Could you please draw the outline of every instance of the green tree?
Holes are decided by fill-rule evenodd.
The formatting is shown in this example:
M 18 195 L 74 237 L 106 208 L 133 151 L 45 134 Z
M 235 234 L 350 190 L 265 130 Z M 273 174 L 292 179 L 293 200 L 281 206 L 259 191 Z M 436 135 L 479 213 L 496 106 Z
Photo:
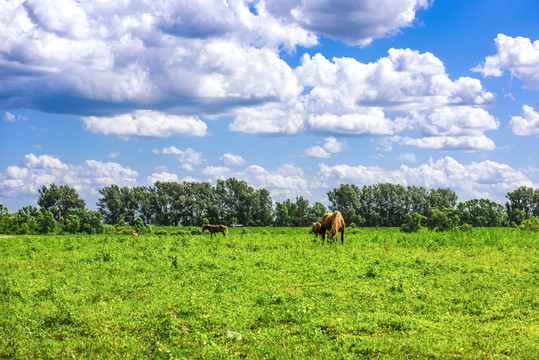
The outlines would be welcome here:
M 64 230 L 69 233 L 74 234 L 78 233 L 80 229 L 80 220 L 78 216 L 72 213 L 68 215 L 68 216 L 64 221 Z
M 401 227 L 401 231 L 406 233 L 417 232 L 421 229 L 422 225 L 421 226 L 421 222 L 425 220 L 426 218 L 420 214 L 416 212 L 411 213 L 413 214 L 406 214 L 405 216 L 405 220 Z
M 451 208 L 455 208 L 456 204 L 457 204 L 458 198 L 455 192 L 447 188 L 441 188 L 437 189 L 431 189 L 429 193 L 428 199 L 429 205 L 429 212 L 435 209 Z M 430 212 L 428 215 L 430 216 Z
M 289 215 L 288 208 L 285 204 L 277 202 L 275 206 L 275 221 L 274 219 L 275 226 L 283 227 L 287 227 L 290 226 L 290 220 L 291 220 Z
M 513 222 L 519 225 L 523 219 L 519 218 L 520 213 L 515 211 L 516 209 L 525 213 L 525 218 L 528 218 L 532 216 L 539 216 L 539 189 L 534 189 L 530 187 L 522 186 L 511 192 L 510 192 L 505 196 L 508 200 L 505 205 L 507 214 L 510 222 Z
M 56 233 L 57 229 L 57 223 L 52 212 L 47 210 L 43 206 L 39 211 L 37 219 L 37 223 L 39 231 L 42 234 Z
M 430 216 L 427 221 L 427 225 L 431 230 L 436 229 L 436 231 L 444 231 L 452 229 L 459 225 L 460 221 L 457 210 L 452 208 L 443 207 L 440 209 L 433 209 Z
M 86 204 L 84 200 L 80 198 L 75 189 L 70 187 L 67 185 L 56 186 L 53 182 L 48 189 L 45 185 L 38 189 L 39 194 L 38 205 L 47 210 L 53 213 L 54 219 L 57 220 L 61 217 L 67 218 L 69 209 L 84 209 Z
M 458 204 L 457 208 L 461 223 L 470 225 L 474 227 L 497 227 L 502 226 L 505 222 L 507 217 L 504 212 L 504 207 L 501 205 L 486 199 L 472 199 Z

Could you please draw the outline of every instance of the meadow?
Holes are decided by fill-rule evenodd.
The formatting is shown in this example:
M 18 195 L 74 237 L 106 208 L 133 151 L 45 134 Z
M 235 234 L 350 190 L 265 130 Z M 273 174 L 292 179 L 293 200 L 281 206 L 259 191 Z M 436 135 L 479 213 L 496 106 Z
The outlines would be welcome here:
M 345 243 L 322 244 L 304 228 L 232 228 L 227 237 L 203 235 L 106 235 L 0 236 L 0 358 L 73 358 L 88 359 L 109 358 L 224 359 L 233 358 L 266 359 L 457 358 L 461 359 L 496 358 L 533 359 L 539 354 L 539 233 L 506 228 L 476 228 L 466 231 L 403 233 L 394 228 L 365 228 L 346 234 Z

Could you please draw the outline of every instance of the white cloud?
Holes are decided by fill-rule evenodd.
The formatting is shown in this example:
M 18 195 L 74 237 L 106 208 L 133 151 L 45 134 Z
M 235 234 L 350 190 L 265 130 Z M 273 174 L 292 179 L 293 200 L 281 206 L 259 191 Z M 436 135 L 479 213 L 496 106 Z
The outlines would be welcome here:
M 114 162 L 104 162 L 93 160 L 86 160 L 83 165 L 67 164 L 52 155 L 45 155 L 37 156 L 33 154 L 28 154 L 23 157 L 22 166 L 9 166 L 0 176 L 0 194 L 7 196 L 16 196 L 32 194 L 37 194 L 37 190 L 44 185 L 48 187 L 51 183 L 60 184 L 67 184 L 79 192 L 96 194 L 99 188 L 113 184 L 124 185 L 134 185 L 138 176 L 138 172 Z
M 310 194 L 308 190 L 308 184 L 302 169 L 298 167 L 289 164 L 285 164 L 276 171 L 269 171 L 258 165 L 252 165 L 242 170 L 234 171 L 226 167 L 206 166 L 202 173 L 209 176 L 214 180 L 222 180 L 233 177 L 237 179 L 246 181 L 251 186 L 255 188 L 264 188 L 270 191 L 271 196 L 282 198 L 290 197 L 293 198 L 298 195 L 305 195 Z
M 294 73 L 304 90 L 301 95 L 284 102 L 263 104 L 259 106 L 238 109 L 229 130 L 265 134 L 294 134 L 305 131 L 352 135 L 369 135 L 388 136 L 415 130 L 429 134 L 460 136 L 482 136 L 484 131 L 496 129 L 499 124 L 490 114 L 480 107 L 493 101 L 493 94 L 485 90 L 479 80 L 466 77 L 451 80 L 445 71 L 443 63 L 431 53 L 422 53 L 408 49 L 389 49 L 388 56 L 366 64 L 350 58 L 336 58 L 329 60 L 319 53 L 313 56 L 303 54 L 301 65 L 294 69 Z M 327 156 L 316 147 L 308 150 L 309 156 Z
M 317 145 L 306 149 L 304 152 L 304 156 L 318 158 L 327 158 L 331 157 L 331 154 L 340 152 L 344 149 L 345 145 L 344 143 L 340 142 L 334 137 L 325 137 L 323 147 Z
M 202 171 L 203 174 L 208 175 L 214 178 L 215 179 L 219 179 L 223 180 L 229 177 L 232 172 L 229 168 L 225 167 L 207 166 Z
M 220 160 L 226 165 L 233 165 L 240 166 L 246 163 L 245 162 L 245 161 L 241 156 L 229 153 L 227 153 L 220 157 Z
M 454 107 L 446 107 L 438 108 L 428 115 L 424 123 L 420 127 L 426 134 L 438 136 L 442 135 L 451 136 L 457 136 L 462 135 L 475 136 L 482 135 L 484 131 L 493 130 L 497 129 L 499 125 L 498 121 L 486 111 L 484 109 L 465 106 L 458 106 Z
M 352 183 L 360 185 L 366 185 L 387 182 L 404 185 L 423 186 L 430 188 L 449 188 L 461 194 L 466 198 L 488 197 L 502 203 L 506 193 L 522 186 L 534 187 L 535 185 L 523 172 L 512 168 L 508 165 L 492 161 L 474 162 L 467 165 L 460 163 L 451 157 L 447 156 L 436 161 L 431 161 L 427 164 L 423 164 L 414 168 L 402 165 L 397 170 L 386 170 L 376 166 L 366 167 L 361 165 L 355 166 L 344 165 L 328 166 L 320 163 L 320 168 L 317 176 L 320 182 L 315 185 L 324 187 L 337 186 L 342 183 Z
M 412 138 L 406 137 L 400 138 L 400 143 L 404 145 L 413 146 L 426 149 L 449 151 L 456 151 L 471 152 L 481 150 L 493 150 L 495 146 L 494 142 L 490 139 L 483 135 L 478 136 L 462 136 L 458 137 L 454 136 L 436 136 L 432 137 Z
M 340 152 L 344 149 L 345 145 L 344 143 L 339 141 L 334 137 L 326 137 L 325 139 L 324 137 L 325 144 L 324 142 L 324 147 L 328 152 L 332 153 L 336 153 Z
M 160 173 L 153 173 L 149 176 L 147 178 L 147 183 L 152 185 L 156 182 L 179 182 L 178 176 L 175 174 L 169 173 L 164 171 Z
M 404 154 L 400 154 L 397 158 L 398 161 L 405 161 L 409 162 L 414 163 L 416 162 L 416 158 L 415 154 L 411 153 L 402 153 Z
M 509 125 L 512 130 L 514 134 L 524 136 L 536 135 L 539 134 L 539 115 L 531 106 L 523 105 L 523 112 L 522 116 L 513 116 L 510 121 Z
M 90 116 L 81 118 L 84 129 L 93 133 L 103 135 L 112 135 L 122 137 L 141 136 L 166 138 L 168 137 L 181 135 L 188 136 L 205 136 L 207 128 L 205 123 L 195 117 L 170 115 L 155 111 L 145 110 L 138 110 L 131 114 L 127 114 L 110 117 L 102 117 Z
M 112 152 L 107 155 L 108 158 L 113 159 L 119 157 L 121 154 L 119 152 L 115 151 Z
M 194 165 L 199 165 L 206 161 L 202 153 L 190 148 L 182 150 L 174 146 L 170 146 L 162 149 L 161 153 L 166 154 L 179 155 L 178 160 L 182 163 L 181 168 L 187 171 L 194 171 Z M 152 151 L 154 154 L 158 154 L 161 152 L 157 149 L 153 149 Z
M 306 149 L 304 152 L 304 156 L 316 158 L 330 158 L 331 154 L 325 150 L 325 149 L 320 146 L 317 145 Z
M 359 135 L 363 134 L 380 135 L 389 135 L 393 134 L 393 125 L 391 121 L 385 117 L 382 109 L 372 108 L 365 114 L 348 114 L 339 116 L 331 114 L 314 115 L 309 118 L 308 123 L 311 129 L 315 131 L 330 132 L 342 134 L 350 134 Z
M 472 70 L 480 72 L 485 76 L 493 76 L 497 77 L 502 76 L 505 70 L 509 71 L 511 75 L 520 79 L 529 89 L 539 89 L 539 39 L 532 43 L 529 38 L 519 37 L 514 38 L 503 34 L 498 34 L 495 40 L 497 50 L 497 54 L 492 56 L 487 56 L 483 64 L 476 67 Z
M 5 112 L 4 116 L 3 117 L 3 121 L 8 122 L 14 122 L 16 120 L 16 116 L 13 114 L 9 112 Z
M 349 44 L 358 45 L 367 45 L 375 38 L 379 38 L 395 32 L 400 28 L 411 26 L 415 18 L 416 10 L 429 7 L 429 0 L 383 0 L 349 1 L 284 1 L 268 1 L 268 10 L 278 16 L 290 17 L 304 28 L 337 40 L 341 40 Z

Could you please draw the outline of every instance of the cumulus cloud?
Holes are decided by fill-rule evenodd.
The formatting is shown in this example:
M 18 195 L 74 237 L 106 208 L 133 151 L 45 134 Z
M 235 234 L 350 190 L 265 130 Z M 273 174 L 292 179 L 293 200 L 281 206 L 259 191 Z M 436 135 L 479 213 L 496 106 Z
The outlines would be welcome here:
M 409 162 L 414 163 L 416 162 L 416 158 L 415 154 L 411 153 L 402 153 L 404 154 L 400 154 L 397 158 L 398 161 L 405 161 Z
M 111 135 L 121 137 L 141 136 L 166 138 L 179 135 L 202 136 L 206 134 L 207 127 L 205 123 L 196 117 L 171 115 L 160 112 L 147 110 L 138 110 L 133 113 L 109 117 L 102 117 L 90 116 L 81 118 L 84 129 L 93 133 L 103 135 Z
M 294 134 L 306 131 L 350 135 L 403 136 L 406 132 L 419 131 L 421 135 L 454 138 L 449 142 L 437 142 L 449 146 L 447 150 L 454 148 L 456 142 L 467 143 L 469 151 L 477 144 L 477 150 L 492 149 L 492 140 L 484 141 L 484 132 L 497 129 L 500 123 L 481 107 L 494 101 L 494 95 L 484 89 L 479 80 L 467 77 L 451 80 L 446 72 L 442 61 L 430 53 L 422 53 L 409 49 L 389 49 L 388 56 L 366 64 L 350 58 L 334 58 L 330 60 L 319 54 L 312 56 L 305 54 L 301 60 L 301 65 L 294 69 L 294 73 L 304 90 L 301 95 L 286 102 L 271 103 L 238 110 L 229 130 L 268 134 Z M 305 155 L 323 158 L 330 154 L 321 147 L 311 147 Z M 469 141 L 473 137 L 482 141 Z
M 341 40 L 349 44 L 358 45 L 367 45 L 375 38 L 379 38 L 394 32 L 403 27 L 411 26 L 415 18 L 416 11 L 429 6 L 429 0 L 394 0 L 340 1 L 279 1 L 267 1 L 269 11 L 279 16 L 291 18 L 304 28 L 337 40 Z
M 270 191 L 271 195 L 279 198 L 288 197 L 294 197 L 298 195 L 305 195 L 310 194 L 308 190 L 308 182 L 301 168 L 288 164 L 286 164 L 274 171 L 269 171 L 258 165 L 252 165 L 242 170 L 234 171 L 226 167 L 209 166 L 205 167 L 202 173 L 211 177 L 212 180 L 222 180 L 233 177 L 237 179 L 246 181 L 251 186 L 255 188 L 264 188 Z
M 240 166 L 244 164 L 245 164 L 245 160 L 241 156 L 229 153 L 227 153 L 220 157 L 220 160 L 226 165 L 233 165 Z
M 531 106 L 523 105 L 523 112 L 522 116 L 513 116 L 510 121 L 509 125 L 512 130 L 514 134 L 524 136 L 536 135 L 539 134 L 539 115 Z
M 340 165 L 330 166 L 321 163 L 317 176 L 319 180 L 318 186 L 329 187 L 344 183 L 354 183 L 360 185 L 366 185 L 384 182 L 389 182 L 406 186 L 424 186 L 428 188 L 450 188 L 463 195 L 467 198 L 485 197 L 502 201 L 506 193 L 522 186 L 534 187 L 535 185 L 524 172 L 511 168 L 509 165 L 493 161 L 473 162 L 469 164 L 462 164 L 453 158 L 447 156 L 436 161 L 430 160 L 429 163 L 413 167 L 402 165 L 396 170 L 387 170 L 377 166 L 361 166 Z
M 318 145 L 308 148 L 304 152 L 304 156 L 318 158 L 327 158 L 331 157 L 331 154 L 340 152 L 344 149 L 345 145 L 344 143 L 339 141 L 334 137 L 325 137 L 323 147 Z
M 482 73 L 485 76 L 493 76 L 498 77 L 503 75 L 506 70 L 513 76 L 521 80 L 528 88 L 539 90 L 539 40 L 532 42 L 529 38 L 519 37 L 514 38 L 503 34 L 498 34 L 495 40 L 497 51 L 497 55 L 487 56 L 483 64 L 479 65 L 472 70 Z
M 147 183 L 152 185 L 157 182 L 179 182 L 178 176 L 175 174 L 169 173 L 164 171 L 160 173 L 153 173 L 149 176 L 147 178 Z
M 67 184 L 78 191 L 95 194 L 99 188 L 113 184 L 124 185 L 133 185 L 137 180 L 138 172 L 114 162 L 104 162 L 93 160 L 87 160 L 81 165 L 63 163 L 60 159 L 51 155 L 43 155 L 37 156 L 31 153 L 24 156 L 21 162 L 21 166 L 9 166 L 0 176 L 0 194 L 7 196 L 35 195 L 43 185 L 48 186 L 52 183 L 61 184 Z
M 206 161 L 202 153 L 195 150 L 191 148 L 189 148 L 182 150 L 174 146 L 170 146 L 162 149 L 161 153 L 166 154 L 179 155 L 178 160 L 182 163 L 181 167 L 185 170 L 190 171 L 194 171 L 194 165 L 199 165 Z M 159 154 L 159 149 L 154 149 L 151 151 L 155 154 Z
M 215 107 L 222 110 L 245 102 L 287 97 L 299 91 L 289 66 L 278 57 L 281 48 L 293 51 L 297 45 L 312 46 L 318 42 L 315 34 L 292 21 L 288 22 L 273 16 L 264 9 L 264 1 L 256 2 L 257 12 L 250 11 L 251 2 L 242 1 L 224 2 L 219 0 L 167 2 L 103 2 L 93 3 L 63 0 L 59 1 L 10 1 L 3 5 L 0 20 L 3 25 L 0 31 L 0 71 L 7 74 L 0 90 L 0 105 L 30 107 L 49 111 L 85 115 L 94 115 L 112 110 L 129 113 L 137 109 L 182 107 L 186 112 L 200 113 Z
M 490 139 L 483 135 L 479 136 L 462 136 L 458 137 L 450 136 L 437 136 L 433 137 L 411 138 L 408 137 L 400 138 L 400 143 L 404 145 L 413 146 L 426 149 L 449 151 L 456 151 L 471 152 L 481 150 L 493 150 L 495 146 L 494 142 Z

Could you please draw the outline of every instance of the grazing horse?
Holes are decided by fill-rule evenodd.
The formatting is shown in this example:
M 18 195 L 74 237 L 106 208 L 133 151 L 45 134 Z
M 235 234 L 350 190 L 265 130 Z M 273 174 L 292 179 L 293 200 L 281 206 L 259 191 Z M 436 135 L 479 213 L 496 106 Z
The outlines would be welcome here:
M 338 232 L 342 233 L 341 234 L 341 239 L 342 245 L 344 245 L 344 241 L 345 223 L 341 213 L 337 209 L 333 212 L 324 214 L 321 220 L 320 234 L 322 234 L 322 242 L 326 241 L 325 240 L 325 234 L 326 230 L 329 230 L 328 239 L 334 240 Z
M 312 228 L 309 232 L 309 234 L 313 234 L 314 232 L 315 236 L 318 236 L 320 234 L 321 224 L 320 222 L 315 222 L 314 224 L 313 222 Z
M 215 233 L 221 232 L 225 237 L 228 232 L 228 230 L 227 226 L 223 225 L 202 225 L 203 229 L 202 232 L 206 231 L 204 230 L 209 230 L 210 234 L 210 237 L 215 234 L 215 236 L 217 236 Z

